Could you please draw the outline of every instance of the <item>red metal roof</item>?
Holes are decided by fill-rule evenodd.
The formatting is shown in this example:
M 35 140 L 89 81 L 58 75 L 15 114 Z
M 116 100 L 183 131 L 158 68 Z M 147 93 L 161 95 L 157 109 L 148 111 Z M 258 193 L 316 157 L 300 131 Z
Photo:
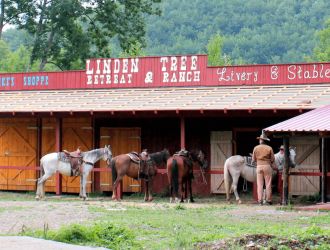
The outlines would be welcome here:
M 292 118 L 269 127 L 264 129 L 265 132 L 303 132 L 330 132 L 330 105 L 328 105 L 313 110 L 298 116 Z M 330 99 L 327 101 L 330 103 Z

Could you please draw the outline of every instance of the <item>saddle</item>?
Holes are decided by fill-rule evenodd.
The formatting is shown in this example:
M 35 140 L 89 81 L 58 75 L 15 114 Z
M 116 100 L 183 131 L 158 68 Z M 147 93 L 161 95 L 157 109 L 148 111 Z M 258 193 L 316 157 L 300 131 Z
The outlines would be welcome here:
M 133 162 L 139 165 L 139 175 L 138 179 L 141 178 L 148 179 L 149 177 L 149 168 L 153 165 L 150 157 L 146 149 L 139 154 L 136 152 L 131 152 L 127 154 Z
M 185 157 L 190 158 L 190 155 L 189 151 L 185 150 L 186 149 L 181 149 L 181 150 L 175 153 L 174 156 L 181 156 Z
M 63 150 L 63 152 L 58 153 L 58 156 L 59 160 L 70 163 L 71 167 L 71 176 L 77 176 L 81 175 L 82 169 L 83 158 L 81 150 L 78 148 L 76 151 L 70 152 L 66 150 Z
M 174 156 L 178 156 L 183 157 L 184 164 L 188 166 L 189 170 L 189 174 L 190 178 L 194 179 L 193 170 L 193 160 L 189 151 L 184 149 L 181 149 L 181 150 L 175 153 Z
M 252 161 L 252 157 L 250 156 L 244 156 L 245 162 L 247 166 L 255 168 L 257 167 L 256 162 L 254 162 Z

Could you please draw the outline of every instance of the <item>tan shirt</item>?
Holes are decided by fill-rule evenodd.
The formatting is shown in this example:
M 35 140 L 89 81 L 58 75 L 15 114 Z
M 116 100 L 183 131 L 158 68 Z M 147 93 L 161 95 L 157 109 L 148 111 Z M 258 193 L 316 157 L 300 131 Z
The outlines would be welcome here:
M 260 144 L 255 147 L 253 151 L 252 160 L 256 162 L 258 167 L 258 165 L 270 165 L 272 168 L 274 165 L 275 159 L 273 151 L 273 149 L 269 146 L 265 144 Z

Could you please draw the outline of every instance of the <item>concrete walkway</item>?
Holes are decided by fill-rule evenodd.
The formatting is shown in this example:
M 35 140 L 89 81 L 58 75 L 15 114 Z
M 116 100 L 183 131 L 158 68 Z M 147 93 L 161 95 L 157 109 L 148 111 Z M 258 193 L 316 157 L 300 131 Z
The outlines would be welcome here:
M 106 248 L 96 247 L 85 246 L 81 246 L 46 240 L 42 239 L 23 236 L 0 236 L 0 249 L 3 250 L 106 250 Z

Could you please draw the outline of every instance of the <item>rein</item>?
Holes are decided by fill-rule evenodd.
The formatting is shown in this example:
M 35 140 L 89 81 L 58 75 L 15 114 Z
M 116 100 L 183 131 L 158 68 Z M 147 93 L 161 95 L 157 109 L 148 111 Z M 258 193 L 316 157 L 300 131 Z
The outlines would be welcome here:
M 204 184 L 207 184 L 207 181 L 205 177 L 205 173 L 202 167 L 201 166 L 200 164 L 200 169 L 203 181 Z
M 87 164 L 88 165 L 94 166 L 94 163 L 85 161 L 83 159 L 83 163 Z

